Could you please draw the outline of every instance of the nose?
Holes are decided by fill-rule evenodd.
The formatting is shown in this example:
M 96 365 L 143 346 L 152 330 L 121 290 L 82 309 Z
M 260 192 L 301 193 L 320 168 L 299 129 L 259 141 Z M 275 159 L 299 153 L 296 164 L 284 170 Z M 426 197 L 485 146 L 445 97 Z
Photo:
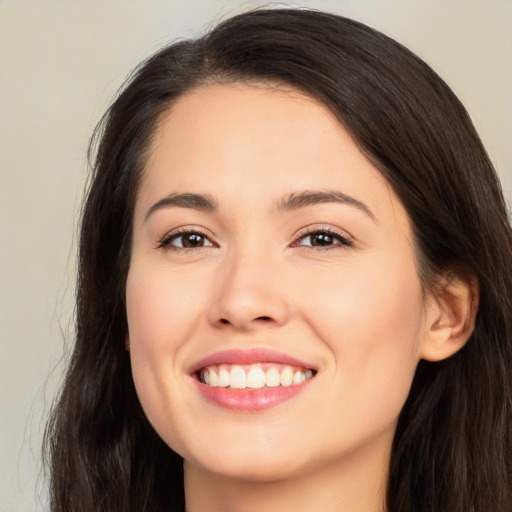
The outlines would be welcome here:
M 288 321 L 290 314 L 290 307 L 287 297 L 287 291 L 282 279 L 282 273 L 261 253 L 232 259 L 229 263 L 225 265 L 216 283 L 216 289 L 208 313 L 210 323 L 217 328 L 229 328 L 240 331 L 250 331 L 262 328 L 282 326 Z

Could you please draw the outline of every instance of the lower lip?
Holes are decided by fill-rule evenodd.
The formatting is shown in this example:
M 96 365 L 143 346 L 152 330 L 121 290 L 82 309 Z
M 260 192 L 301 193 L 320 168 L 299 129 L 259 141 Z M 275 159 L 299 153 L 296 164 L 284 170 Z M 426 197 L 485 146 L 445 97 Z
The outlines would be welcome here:
M 253 412 L 271 408 L 289 400 L 305 389 L 312 379 L 310 379 L 302 383 L 290 386 L 280 386 L 271 388 L 251 389 L 237 389 L 218 387 L 212 387 L 195 380 L 197 386 L 202 396 L 209 401 L 221 407 L 232 410 Z

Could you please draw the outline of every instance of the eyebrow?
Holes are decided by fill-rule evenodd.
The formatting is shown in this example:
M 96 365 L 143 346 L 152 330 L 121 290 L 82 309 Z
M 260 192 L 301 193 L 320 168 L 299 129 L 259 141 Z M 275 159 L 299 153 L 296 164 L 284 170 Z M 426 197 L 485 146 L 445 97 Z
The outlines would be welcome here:
M 327 203 L 335 203 L 344 204 L 356 207 L 375 221 L 376 217 L 367 205 L 360 201 L 350 196 L 335 190 L 321 191 L 307 191 L 295 192 L 290 194 L 279 202 L 277 206 L 278 211 L 284 212 L 297 210 L 309 206 Z
M 213 198 L 206 194 L 184 193 L 179 194 L 171 194 L 163 198 L 150 207 L 146 213 L 144 220 L 144 223 L 152 213 L 163 208 L 174 207 L 186 208 L 193 209 L 204 212 L 214 212 L 218 210 L 217 204 Z
M 282 199 L 277 204 L 277 212 L 284 212 L 294 211 L 306 207 L 320 204 L 331 203 L 345 204 L 356 207 L 368 216 L 375 221 L 376 217 L 367 205 L 360 201 L 350 196 L 335 190 L 321 191 L 306 191 L 294 192 Z M 187 208 L 209 213 L 218 211 L 218 206 L 215 200 L 209 194 L 183 193 L 172 193 L 158 201 L 148 209 L 144 218 L 145 223 L 149 216 L 158 210 L 171 207 Z

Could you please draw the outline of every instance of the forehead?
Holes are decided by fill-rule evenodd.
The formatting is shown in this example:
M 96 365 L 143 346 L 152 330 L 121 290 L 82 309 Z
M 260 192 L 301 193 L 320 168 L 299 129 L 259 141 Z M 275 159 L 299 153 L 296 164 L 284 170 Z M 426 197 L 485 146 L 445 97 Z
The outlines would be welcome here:
M 233 164 L 237 161 L 245 161 L 246 175 L 249 174 L 250 157 L 257 164 L 254 158 L 257 151 L 262 159 L 267 156 L 274 159 L 273 171 L 283 164 L 286 154 L 290 160 L 299 155 L 305 156 L 306 152 L 317 150 L 317 158 L 321 159 L 329 140 L 346 134 L 333 115 L 323 104 L 295 89 L 258 83 L 253 84 L 235 83 L 223 85 L 213 85 L 200 87 L 179 98 L 160 119 L 153 141 L 147 168 L 158 167 L 163 158 L 170 156 L 183 162 L 201 161 L 211 158 L 222 159 L 217 166 Z M 207 166 L 212 167 L 213 162 L 209 161 Z
M 295 190 L 307 190 L 335 189 L 350 195 L 364 195 L 365 202 L 371 202 L 377 216 L 383 214 L 378 210 L 391 208 L 395 213 L 403 209 L 384 177 L 364 156 L 331 111 L 317 100 L 297 90 L 264 84 L 236 84 L 202 86 L 178 99 L 160 120 L 153 139 L 142 179 L 139 196 L 146 206 L 166 194 L 178 192 L 204 193 L 235 201 L 238 197 L 241 205 L 253 206 L 263 198 L 271 200 Z

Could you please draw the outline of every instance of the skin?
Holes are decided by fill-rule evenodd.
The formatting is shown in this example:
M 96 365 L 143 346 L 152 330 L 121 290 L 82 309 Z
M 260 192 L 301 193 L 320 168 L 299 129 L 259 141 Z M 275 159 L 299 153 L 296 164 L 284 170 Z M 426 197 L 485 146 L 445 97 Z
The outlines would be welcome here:
M 384 510 L 385 483 L 396 419 L 405 402 L 419 359 L 444 359 L 460 348 L 470 334 L 467 305 L 473 292 L 464 282 L 453 282 L 449 300 L 424 298 L 408 216 L 384 178 L 363 155 L 327 108 L 301 92 L 262 85 L 204 85 L 178 100 L 159 124 L 137 196 L 134 215 L 132 256 L 126 287 L 130 355 L 137 392 L 148 419 L 166 443 L 184 457 L 187 511 L 267 511 L 271 510 L 371 512 Z M 219 350 L 256 347 L 278 350 L 309 362 L 318 372 L 301 393 L 283 404 L 258 412 L 229 411 L 207 401 L 200 394 L 189 369 L 199 360 Z M 364 204 L 368 211 L 349 203 L 327 202 L 281 212 L 277 206 L 286 196 L 303 191 L 336 190 Z M 169 205 L 147 212 L 161 199 L 173 193 L 209 194 L 218 207 L 215 212 Z M 197 248 L 182 248 L 178 230 L 194 229 L 204 233 Z M 329 230 L 334 235 L 327 246 L 313 246 L 307 231 Z

